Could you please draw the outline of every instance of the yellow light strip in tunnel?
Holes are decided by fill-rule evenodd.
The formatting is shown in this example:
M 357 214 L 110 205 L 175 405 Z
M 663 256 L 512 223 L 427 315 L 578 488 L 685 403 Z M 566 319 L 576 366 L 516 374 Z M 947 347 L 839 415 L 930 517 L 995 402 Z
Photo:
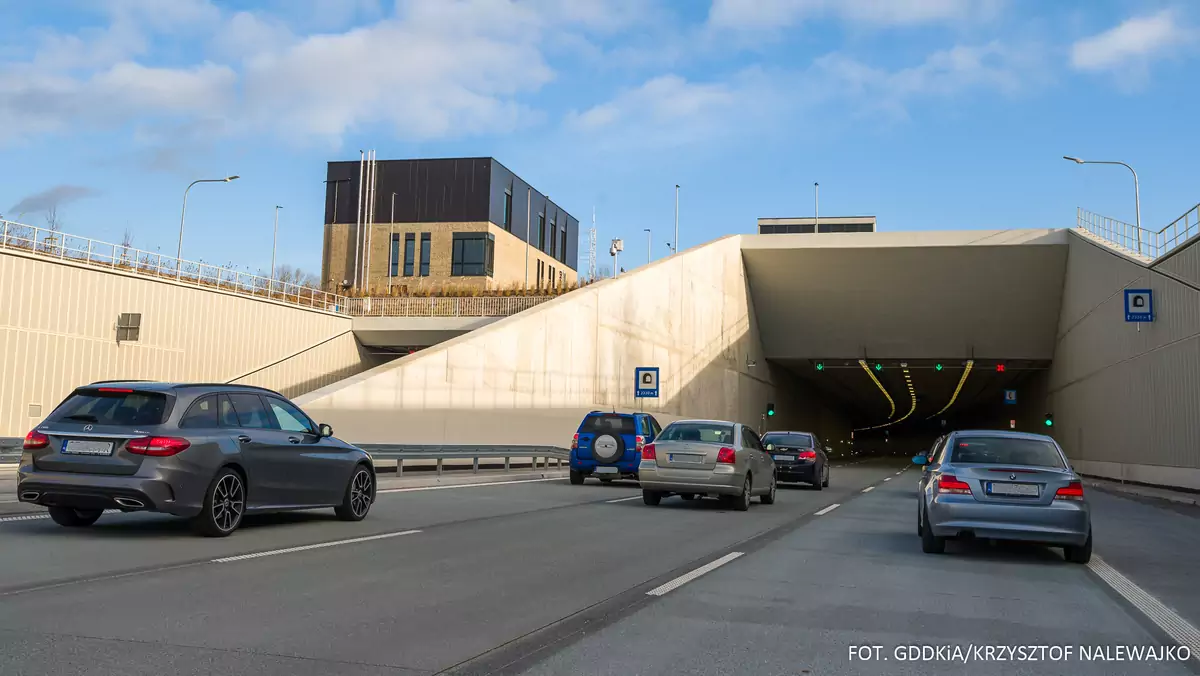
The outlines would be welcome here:
M 914 387 L 911 380 L 911 376 L 907 367 L 902 367 L 904 377 L 907 390 L 910 397 L 910 410 L 898 419 L 874 426 L 862 428 L 856 428 L 855 431 L 862 431 L 882 428 L 897 424 L 903 421 L 912 415 L 915 411 L 917 407 L 917 398 Z
M 961 391 L 973 367 L 973 360 L 967 360 L 964 371 L 956 388 L 947 405 L 937 412 L 929 416 L 927 420 L 940 415 L 950 408 L 955 402 Z
M 890 420 L 895 414 L 896 408 L 895 403 L 886 389 L 871 371 L 870 367 L 865 360 L 861 359 L 858 362 L 862 368 L 872 380 L 880 391 L 881 391 L 887 400 L 891 407 L 891 411 L 888 416 Z

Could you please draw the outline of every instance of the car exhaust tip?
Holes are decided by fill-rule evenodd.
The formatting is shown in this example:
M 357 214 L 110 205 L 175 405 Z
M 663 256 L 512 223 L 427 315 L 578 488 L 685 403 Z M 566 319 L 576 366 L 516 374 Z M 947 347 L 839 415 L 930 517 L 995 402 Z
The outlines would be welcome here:
M 20 494 L 20 499 L 26 501 L 36 501 L 40 496 L 40 492 L 36 491 L 25 491 Z
M 117 497 L 113 499 L 117 504 L 123 507 L 130 508 L 140 509 L 145 507 L 145 504 L 139 500 L 125 497 Z

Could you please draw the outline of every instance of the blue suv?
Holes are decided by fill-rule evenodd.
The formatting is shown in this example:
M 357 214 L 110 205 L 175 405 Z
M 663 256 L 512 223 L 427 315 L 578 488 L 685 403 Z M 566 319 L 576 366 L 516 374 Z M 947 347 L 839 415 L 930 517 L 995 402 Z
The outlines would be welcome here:
M 582 421 L 572 441 L 569 461 L 570 482 L 576 485 L 583 484 L 586 477 L 595 476 L 605 483 L 618 479 L 638 479 L 638 469 L 641 459 L 641 451 L 644 445 L 652 442 L 661 432 L 662 428 L 654 417 L 645 413 L 622 413 L 593 411 Z

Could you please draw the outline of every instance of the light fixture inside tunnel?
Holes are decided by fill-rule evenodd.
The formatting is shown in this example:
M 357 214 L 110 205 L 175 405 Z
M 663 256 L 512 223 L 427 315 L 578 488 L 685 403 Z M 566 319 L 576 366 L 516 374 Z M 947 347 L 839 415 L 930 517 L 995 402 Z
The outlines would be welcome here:
M 961 391 L 973 367 L 973 360 L 968 360 L 965 364 L 964 371 L 949 402 L 940 410 L 927 418 L 927 420 L 940 415 L 953 405 Z
M 902 370 L 906 386 L 910 399 L 910 410 L 898 419 L 874 426 L 861 428 L 856 428 L 859 430 L 867 430 L 883 428 L 900 423 L 911 416 L 915 411 L 918 403 L 918 399 L 911 379 L 911 375 L 905 364 Z M 894 413 L 894 402 L 893 404 L 893 415 Z M 879 384 L 877 379 L 875 383 Z M 887 434 L 887 430 L 885 430 L 885 435 Z M 889 396 L 889 402 L 891 401 Z
M 887 418 L 890 419 L 895 415 L 896 408 L 895 403 L 886 389 L 872 371 L 865 360 L 859 359 L 859 366 L 864 370 L 887 400 L 891 408 Z M 876 363 L 876 370 L 880 370 L 881 366 Z

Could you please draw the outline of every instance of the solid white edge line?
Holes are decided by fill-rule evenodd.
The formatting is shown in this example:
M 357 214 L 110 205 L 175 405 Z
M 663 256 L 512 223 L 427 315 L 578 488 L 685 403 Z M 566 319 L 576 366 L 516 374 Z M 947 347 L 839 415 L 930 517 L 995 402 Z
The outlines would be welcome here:
M 867 493 L 871 491 L 876 487 L 873 486 L 869 486 L 867 487 L 860 492 L 864 493 Z
M 34 520 L 49 519 L 50 515 L 47 513 L 37 513 L 39 514 L 17 515 L 13 515 L 0 517 L 0 523 L 14 522 Z M 103 514 L 119 514 L 123 512 L 120 510 L 105 510 Z
M 566 475 L 561 477 L 555 477 L 525 480 L 502 481 L 492 482 L 484 482 L 464 484 L 401 488 L 381 489 L 377 490 L 377 494 L 408 492 L 455 489 L 483 487 L 505 485 L 523 484 L 528 483 L 552 481 L 560 481 L 566 479 Z
M 656 596 L 662 596 L 675 589 L 742 556 L 744 552 L 732 552 L 720 558 L 672 580 L 658 587 L 647 592 L 647 595 Z
M 1145 591 L 1099 557 L 1093 554 L 1087 567 L 1161 629 L 1179 644 L 1188 648 L 1193 658 L 1200 660 L 1200 631 L 1156 598 Z
M 818 516 L 824 515 L 832 511 L 840 506 L 840 503 L 834 503 L 814 513 Z
M 610 500 L 604 501 L 609 504 L 616 503 L 638 499 L 643 496 L 638 495 L 627 497 L 618 499 Z
M 329 547 L 378 540 L 418 533 L 422 530 L 407 530 L 403 531 L 321 543 L 240 555 L 212 559 L 211 563 L 225 563 L 265 557 Z

